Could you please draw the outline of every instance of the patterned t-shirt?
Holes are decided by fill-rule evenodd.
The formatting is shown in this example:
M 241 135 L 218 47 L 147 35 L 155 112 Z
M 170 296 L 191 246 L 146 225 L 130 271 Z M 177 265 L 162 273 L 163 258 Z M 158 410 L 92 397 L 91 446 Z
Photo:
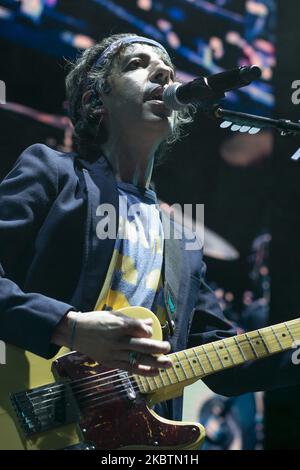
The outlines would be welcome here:
M 112 258 L 105 282 L 96 305 L 96 310 L 115 310 L 128 306 L 142 306 L 148 308 L 157 314 L 161 322 L 165 324 L 165 311 L 161 276 L 163 260 L 163 253 L 164 235 L 155 192 L 149 189 L 140 188 L 128 183 L 118 183 L 119 201 L 119 229 Z

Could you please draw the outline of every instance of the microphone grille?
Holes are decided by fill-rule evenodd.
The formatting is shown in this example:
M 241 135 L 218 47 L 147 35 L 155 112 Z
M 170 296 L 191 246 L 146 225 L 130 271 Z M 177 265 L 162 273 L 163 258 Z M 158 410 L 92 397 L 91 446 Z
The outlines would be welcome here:
M 180 82 L 176 82 L 166 87 L 163 93 L 162 97 L 163 101 L 168 108 L 172 110 L 181 110 L 185 108 L 186 108 L 186 104 L 181 103 L 177 98 L 176 94 L 177 90 L 178 87 L 182 85 Z

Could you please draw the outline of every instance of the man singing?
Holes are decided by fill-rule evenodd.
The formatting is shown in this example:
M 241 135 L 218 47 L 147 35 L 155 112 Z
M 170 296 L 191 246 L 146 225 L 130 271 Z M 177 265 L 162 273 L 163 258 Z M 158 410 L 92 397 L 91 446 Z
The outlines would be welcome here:
M 193 109 L 177 112 L 169 110 L 162 101 L 163 90 L 174 81 L 174 67 L 164 47 L 155 41 L 131 34 L 121 34 L 108 37 L 84 52 L 73 66 L 66 80 L 67 94 L 78 152 L 65 154 L 53 150 L 42 144 L 36 144 L 25 150 L 0 186 L 0 339 L 46 358 L 52 358 L 62 345 L 84 353 L 108 367 L 123 369 L 139 375 L 152 376 L 172 364 L 165 354 L 234 335 L 235 331 L 225 319 L 214 296 L 204 281 L 205 269 L 200 246 L 187 251 L 185 240 L 165 237 L 164 222 L 166 216 L 160 211 L 155 192 L 149 187 L 155 159 L 160 158 L 166 147 L 180 136 L 183 124 L 192 120 Z M 300 382 L 298 368 L 292 365 L 290 351 L 273 357 L 232 369 L 206 378 L 205 383 L 218 393 L 230 395 Z M 117 311 L 130 305 L 147 307 L 158 316 L 165 334 L 165 341 L 152 340 L 152 323 L 148 320 L 133 320 Z M 181 419 L 182 399 L 160 405 L 159 412 L 170 418 Z

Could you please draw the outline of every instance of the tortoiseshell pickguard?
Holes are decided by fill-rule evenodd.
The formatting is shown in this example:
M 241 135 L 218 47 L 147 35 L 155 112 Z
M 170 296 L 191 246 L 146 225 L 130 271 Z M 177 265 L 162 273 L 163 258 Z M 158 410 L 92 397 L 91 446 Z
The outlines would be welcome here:
M 193 425 L 161 421 L 149 410 L 143 395 L 138 393 L 134 400 L 130 400 L 126 394 L 123 387 L 120 387 L 119 375 L 115 376 L 116 372 L 103 367 L 87 357 L 76 352 L 61 357 L 54 361 L 53 366 L 57 375 L 64 379 L 77 380 L 88 378 L 72 386 L 81 414 L 79 425 L 86 441 L 93 443 L 96 449 L 105 450 L 121 449 L 128 447 L 134 449 L 149 448 L 147 449 L 170 448 L 185 449 L 200 438 L 200 429 Z M 91 378 L 102 373 L 106 375 Z M 103 377 L 109 377 L 103 381 Z

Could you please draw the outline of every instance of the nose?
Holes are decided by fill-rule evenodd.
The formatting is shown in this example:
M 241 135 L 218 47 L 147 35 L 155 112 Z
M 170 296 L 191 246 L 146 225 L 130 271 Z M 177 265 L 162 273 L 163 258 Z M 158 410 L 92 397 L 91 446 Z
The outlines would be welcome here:
M 150 76 L 150 80 L 163 86 L 164 85 L 169 83 L 171 76 L 171 71 L 169 67 L 165 64 L 163 62 L 159 62 L 154 66 Z

